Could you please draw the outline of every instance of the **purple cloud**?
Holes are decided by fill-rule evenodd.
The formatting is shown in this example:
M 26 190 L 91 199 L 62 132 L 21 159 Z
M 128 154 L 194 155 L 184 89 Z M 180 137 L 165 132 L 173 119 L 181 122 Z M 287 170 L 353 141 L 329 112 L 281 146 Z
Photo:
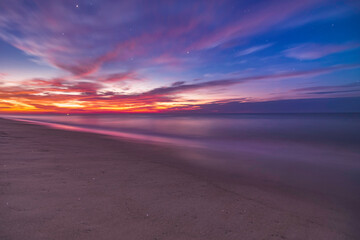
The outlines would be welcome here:
M 197 110 L 188 111 L 186 110 L 183 112 L 208 113 L 214 112 L 219 113 L 312 113 L 316 112 L 319 113 L 342 112 L 346 113 L 353 112 L 360 112 L 360 97 L 349 97 L 347 98 L 320 98 L 298 99 L 291 99 L 271 101 L 255 102 L 244 102 L 238 101 L 220 102 L 215 102 L 207 104 L 198 105 Z
M 337 53 L 356 48 L 358 48 L 360 45 L 359 43 L 349 43 L 345 44 L 337 45 L 333 44 L 329 45 L 311 44 L 304 44 L 288 49 L 284 51 L 285 56 L 301 60 L 312 60 L 321 58 L 331 54 Z
M 0 2 L 0 37 L 6 41 L 30 55 L 37 56 L 54 66 L 79 77 L 89 76 L 95 73 L 105 64 L 118 61 L 124 68 L 135 67 L 139 68 L 159 64 L 180 65 L 185 63 L 184 56 L 190 51 L 207 49 L 230 41 L 237 38 L 246 38 L 268 30 L 272 27 L 301 12 L 322 2 L 324 0 L 284 1 L 267 1 L 257 4 L 251 4 L 246 8 L 240 8 L 233 17 L 221 13 L 220 9 L 226 12 L 230 11 L 234 2 L 228 1 L 199 1 L 195 3 L 185 2 L 180 4 L 176 1 L 165 1 L 145 2 L 137 0 L 131 1 L 108 1 L 94 2 L 80 1 L 76 3 L 72 0 L 56 1 L 52 0 L 25 2 L 18 0 Z M 261 45 L 256 49 L 247 49 L 248 53 L 261 50 Z
M 317 95 L 345 93 L 355 93 L 360 91 L 360 82 L 354 82 L 352 83 L 340 85 L 335 85 L 319 86 L 300 88 L 292 90 L 294 92 L 302 92 L 308 94 Z

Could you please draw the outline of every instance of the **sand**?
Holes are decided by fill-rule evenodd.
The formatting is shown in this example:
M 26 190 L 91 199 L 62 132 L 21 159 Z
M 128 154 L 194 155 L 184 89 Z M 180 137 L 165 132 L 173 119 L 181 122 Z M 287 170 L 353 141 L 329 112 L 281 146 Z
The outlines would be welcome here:
M 185 163 L 173 148 L 113 139 L 100 135 L 52 129 L 40 126 L 0 119 L 0 240 L 81 239 L 153 239 L 277 239 L 359 239 L 358 220 L 351 207 L 332 202 L 308 192 L 296 192 L 288 190 L 251 185 L 242 180 L 234 181 L 201 171 Z

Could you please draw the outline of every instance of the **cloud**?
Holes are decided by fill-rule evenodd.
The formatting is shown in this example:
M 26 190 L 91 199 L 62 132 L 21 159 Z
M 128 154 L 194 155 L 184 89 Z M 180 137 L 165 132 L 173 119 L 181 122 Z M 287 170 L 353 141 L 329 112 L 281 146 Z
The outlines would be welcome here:
M 298 99 L 292 99 L 258 102 L 245 102 L 233 101 L 222 103 L 215 102 L 213 103 L 198 105 L 195 110 L 185 110 L 182 112 L 201 113 L 271 113 L 349 113 L 360 112 L 360 97 L 350 97 L 348 98 L 320 98 Z M 179 113 L 182 110 L 177 109 Z
M 77 9 L 73 0 L 56 1 L 52 0 L 24 2 L 20 0 L 0 1 L 0 38 L 20 49 L 26 53 L 40 58 L 52 66 L 59 68 L 80 78 L 92 75 L 108 64 L 119 63 L 125 68 L 130 67 L 138 68 L 157 65 L 163 65 L 176 66 L 184 64 L 189 57 L 185 53 L 195 50 L 205 50 L 233 40 L 239 38 L 246 38 L 264 32 L 296 15 L 323 2 L 323 0 L 283 1 L 265 1 L 261 3 L 254 3 L 239 7 L 234 11 L 233 6 L 237 1 L 218 1 L 212 0 L 191 2 L 155 1 L 97 1 L 91 2 L 79 1 Z M 247 50 L 248 54 L 268 46 L 264 45 Z M 228 16 L 222 12 L 233 12 Z
M 252 54 L 252 53 L 260 51 L 264 49 L 268 48 L 274 44 L 272 43 L 268 43 L 270 44 L 266 44 L 254 46 L 243 50 L 237 53 L 236 56 L 242 56 Z
M 323 0 L 307 0 L 303 1 L 264 1 L 248 8 L 243 8 L 243 12 L 239 13 L 239 18 L 235 21 L 229 21 L 226 25 L 207 34 L 194 43 L 192 47 L 196 49 L 202 49 L 213 48 L 237 38 L 248 38 L 251 36 L 268 31 L 273 27 L 296 15 L 300 14 L 302 12 L 323 2 Z
M 360 65 L 338 65 L 324 68 L 314 69 L 303 71 L 295 71 L 278 73 L 274 74 L 264 75 L 258 75 L 252 76 L 221 79 L 193 84 L 189 84 L 173 85 L 169 87 L 161 87 L 141 94 L 144 95 L 165 95 L 181 93 L 201 89 L 216 87 L 230 86 L 233 85 L 253 81 L 268 80 L 290 79 L 295 78 L 310 77 L 323 74 L 329 73 L 335 71 L 347 69 L 358 68 L 360 67 Z
M 297 91 L 304 92 L 318 90 L 327 90 L 332 89 L 330 90 L 336 89 L 351 88 L 356 87 L 360 87 L 360 82 L 353 82 L 355 83 L 351 83 L 340 85 L 336 85 L 328 86 L 330 85 L 324 86 L 320 86 L 308 87 L 295 89 L 292 91 Z
M 25 104 L 39 110 L 48 110 L 53 106 L 79 106 L 81 102 L 81 109 L 85 108 L 89 111 L 93 111 L 96 109 L 122 109 L 133 110 L 146 109 L 154 111 L 157 107 L 163 103 L 171 103 L 176 106 L 179 99 L 176 95 L 184 93 L 190 93 L 199 90 L 208 90 L 212 88 L 225 87 L 255 81 L 264 81 L 310 77 L 335 71 L 360 67 L 360 65 L 338 65 L 329 67 L 296 72 L 294 71 L 263 75 L 227 78 L 203 82 L 196 82 L 192 84 L 187 84 L 183 81 L 179 81 L 167 86 L 156 88 L 145 92 L 129 94 L 122 94 L 110 91 L 103 91 L 104 87 L 102 81 L 86 80 L 77 80 L 77 81 L 59 78 L 51 79 L 32 79 L 25 81 L 23 85 L 8 87 L 4 87 L 0 89 L 0 99 L 15 101 L 19 104 Z M 181 104 L 181 107 L 187 107 L 196 106 L 196 101 L 190 101 L 186 104 Z M 325 87 L 324 88 L 299 89 L 294 91 L 310 91 L 324 89 L 330 89 Z M 45 108 L 40 108 L 40 106 L 48 106 Z M 121 75 L 122 78 L 127 74 Z M 54 111 L 58 111 L 57 107 Z
M 98 77 L 94 77 L 92 78 L 105 83 L 113 83 L 126 81 L 139 80 L 141 79 L 139 75 L 135 72 L 131 71 L 125 71 L 127 72 L 123 72 L 110 74 L 103 76 Z
M 355 93 L 360 91 L 360 82 L 356 82 L 347 84 L 340 85 L 336 85 L 320 86 L 308 87 L 304 88 L 300 88 L 292 90 L 294 92 L 302 92 L 307 94 L 316 95 L 336 94 L 343 93 L 351 93 L 355 92 Z
M 302 26 L 310 23 L 324 21 L 333 21 L 336 19 L 341 18 L 347 16 L 353 12 L 353 8 L 349 7 L 345 4 L 341 6 L 338 5 L 335 7 L 328 3 L 327 2 L 327 6 L 320 9 L 320 11 L 312 14 L 308 14 L 304 16 L 299 17 L 291 21 L 286 22 L 282 27 L 283 28 L 292 28 Z
M 360 92 L 360 89 L 355 89 L 353 90 L 340 90 L 328 91 L 312 92 L 306 93 L 308 94 L 319 95 L 334 94 L 349 93 Z
M 3 73 L 0 72 L 0 85 L 4 84 L 4 81 L 5 79 L 8 75 L 9 74 Z
M 283 52 L 287 57 L 302 60 L 313 60 L 317 59 L 333 54 L 360 47 L 360 43 L 349 43 L 338 45 L 330 44 L 332 45 L 324 45 L 308 43 L 306 44 L 298 45 L 298 46 L 288 49 Z
M 172 87 L 177 87 L 185 84 L 185 81 L 178 81 L 171 84 Z
M 178 57 L 173 54 L 179 52 L 177 46 L 184 49 L 186 45 L 184 38 L 188 33 L 197 28 L 204 17 L 198 17 L 200 10 L 212 11 L 205 2 L 196 4 L 188 4 L 188 8 L 178 11 L 175 5 L 163 0 L 157 3 L 143 2 L 138 0 L 130 1 L 119 1 L 83 2 L 79 3 L 79 8 L 75 8 L 75 3 L 69 0 L 59 1 L 36 1 L 28 3 L 18 0 L 0 2 L 0 38 L 30 55 L 39 57 L 51 65 L 64 70 L 74 75 L 81 77 L 88 76 L 95 73 L 105 64 L 113 62 L 118 62 L 124 65 L 131 65 L 129 59 L 135 59 L 139 63 L 154 64 L 148 60 L 155 59 L 163 64 L 176 62 Z M 170 11 L 175 12 L 170 17 L 166 14 Z M 165 53 L 169 54 L 167 58 L 161 58 Z M 167 25 L 162 24 L 166 20 Z
M 1 73 L 0 71 L 0 79 L 2 79 L 6 77 L 7 76 L 9 75 L 5 73 Z

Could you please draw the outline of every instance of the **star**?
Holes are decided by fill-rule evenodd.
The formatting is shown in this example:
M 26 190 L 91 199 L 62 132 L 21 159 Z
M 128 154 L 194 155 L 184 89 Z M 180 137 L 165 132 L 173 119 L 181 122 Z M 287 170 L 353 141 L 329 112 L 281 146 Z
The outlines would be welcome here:
M 76 4 L 76 8 L 79 8 L 79 6 L 80 5 Z

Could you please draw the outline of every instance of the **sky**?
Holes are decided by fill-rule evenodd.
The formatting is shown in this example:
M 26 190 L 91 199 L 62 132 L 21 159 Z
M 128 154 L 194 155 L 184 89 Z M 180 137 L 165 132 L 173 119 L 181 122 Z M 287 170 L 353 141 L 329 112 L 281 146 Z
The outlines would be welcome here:
M 68 113 L 139 112 L 262 112 L 360 111 L 360 2 L 356 0 L 251 0 L 197 0 L 132 1 L 102 0 L 0 0 L 0 113 L 45 113 L 49 112 Z

